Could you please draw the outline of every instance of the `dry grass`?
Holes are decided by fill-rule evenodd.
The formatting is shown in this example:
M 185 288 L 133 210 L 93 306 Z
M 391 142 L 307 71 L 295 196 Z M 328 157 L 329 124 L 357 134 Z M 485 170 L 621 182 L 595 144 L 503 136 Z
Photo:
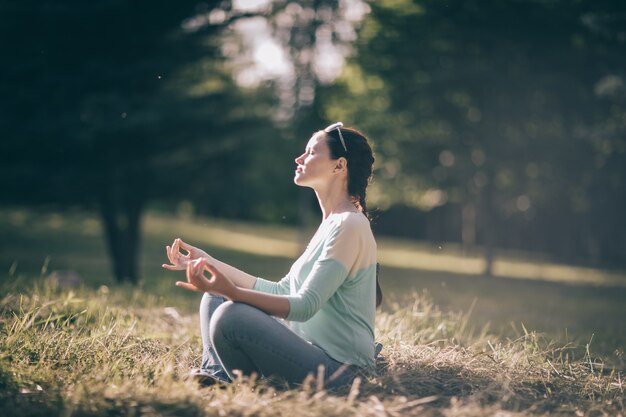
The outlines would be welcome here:
M 198 365 L 201 348 L 196 314 L 180 314 L 180 310 L 137 290 L 130 293 L 116 290 L 62 289 L 49 282 L 33 289 L 5 288 L 0 295 L 0 405 L 4 416 L 322 416 L 467 416 L 570 415 L 592 416 L 624 414 L 624 386 L 620 372 L 603 368 L 602 363 L 587 352 L 578 359 L 572 359 L 573 347 L 561 347 L 545 342 L 535 333 L 527 332 L 515 340 L 496 340 L 486 330 L 469 328 L 468 314 L 442 313 L 426 296 L 417 296 L 409 308 L 395 305 L 377 317 L 378 338 L 385 346 L 377 378 L 357 382 L 344 391 L 328 392 L 312 378 L 299 388 L 289 390 L 277 388 L 263 381 L 244 378 L 225 388 L 200 388 L 181 379 L 190 367 Z

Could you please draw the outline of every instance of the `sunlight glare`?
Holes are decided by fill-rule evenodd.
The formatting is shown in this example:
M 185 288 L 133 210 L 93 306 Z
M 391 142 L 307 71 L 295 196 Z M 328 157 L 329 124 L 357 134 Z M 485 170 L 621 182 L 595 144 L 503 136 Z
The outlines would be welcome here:
M 233 3 L 233 9 L 240 11 L 249 12 L 258 11 L 266 9 L 271 2 L 271 0 L 233 0 L 232 5 Z
M 257 45 L 257 47 L 254 53 L 254 58 L 258 68 L 262 75 L 273 76 L 283 75 L 288 72 L 289 66 L 283 49 L 274 41 L 270 39 L 265 39 Z

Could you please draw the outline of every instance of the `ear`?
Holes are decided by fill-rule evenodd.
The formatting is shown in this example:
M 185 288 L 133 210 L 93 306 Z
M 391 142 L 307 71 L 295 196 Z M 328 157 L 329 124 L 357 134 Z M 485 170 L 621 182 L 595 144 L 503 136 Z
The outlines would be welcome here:
M 346 158 L 342 157 L 338 158 L 340 159 L 337 159 L 334 171 L 338 171 L 340 172 L 345 170 L 347 166 L 347 162 Z

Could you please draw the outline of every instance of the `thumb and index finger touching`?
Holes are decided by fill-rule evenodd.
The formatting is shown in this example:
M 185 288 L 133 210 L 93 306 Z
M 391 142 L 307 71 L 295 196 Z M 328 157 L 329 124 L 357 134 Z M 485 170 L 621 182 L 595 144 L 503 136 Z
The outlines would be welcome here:
M 204 258 L 202 263 L 204 268 L 205 269 L 210 273 L 215 276 L 220 274 L 220 272 L 214 265 L 210 263 L 205 259 Z
M 175 239 L 171 246 L 170 245 L 166 245 L 165 250 L 166 248 L 166 254 L 171 263 L 175 263 L 174 260 L 174 255 L 179 252 L 181 247 L 186 250 L 188 249 L 184 247 L 189 245 L 185 244 L 180 238 L 176 238 L 178 239 Z
M 212 275 L 214 276 L 219 275 L 221 275 L 221 272 L 212 264 L 206 259 L 204 258 L 199 258 L 199 259 L 195 261 L 195 266 L 207 271 Z
M 187 265 L 189 269 L 193 269 L 194 266 L 198 266 L 202 265 L 202 268 L 207 271 L 214 276 L 222 274 L 216 267 L 207 260 L 203 258 L 199 258 L 193 262 L 192 262 Z M 188 252 L 195 248 L 183 241 L 179 238 L 176 238 L 172 246 L 166 246 L 166 251 L 171 260 L 170 256 L 172 252 L 180 248 Z M 164 269 L 174 270 L 179 269 L 172 265 L 163 264 Z M 181 282 L 177 282 L 176 285 L 186 287 L 186 283 Z
M 179 238 L 175 239 L 178 243 L 179 247 L 183 249 L 188 252 L 195 248 L 191 245 L 183 241 Z

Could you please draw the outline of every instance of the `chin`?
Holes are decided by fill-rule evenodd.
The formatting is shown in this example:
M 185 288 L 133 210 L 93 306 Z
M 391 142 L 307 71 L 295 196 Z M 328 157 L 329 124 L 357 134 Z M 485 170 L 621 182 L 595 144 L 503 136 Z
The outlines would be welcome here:
M 310 186 L 305 179 L 302 178 L 301 174 L 296 174 L 294 177 L 293 181 L 294 183 L 295 184 L 302 187 L 310 187 Z

